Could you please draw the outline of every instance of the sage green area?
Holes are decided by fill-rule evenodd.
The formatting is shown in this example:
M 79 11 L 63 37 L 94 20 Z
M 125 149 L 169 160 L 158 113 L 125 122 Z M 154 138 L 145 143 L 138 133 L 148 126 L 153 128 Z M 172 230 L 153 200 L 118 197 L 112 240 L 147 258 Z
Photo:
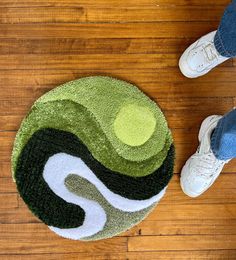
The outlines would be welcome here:
M 114 121 L 114 131 L 117 137 L 125 144 L 132 146 L 138 146 L 143 144 L 151 137 L 155 130 L 156 124 L 157 123 L 153 114 L 147 107 L 137 106 L 133 104 L 129 104 L 121 108 L 116 117 Z
M 65 180 L 65 185 L 69 191 L 77 195 L 85 198 L 91 200 L 98 202 L 102 207 L 106 213 L 107 221 L 103 229 L 96 234 L 88 237 L 82 238 L 80 240 L 88 241 L 91 240 L 96 240 L 109 238 L 119 234 L 123 232 L 142 221 L 155 207 L 156 203 L 153 205 L 147 208 L 137 212 L 124 212 L 115 208 L 107 202 L 107 201 L 97 189 L 95 186 L 85 179 L 79 176 L 74 174 L 69 174 Z
M 19 130 L 16 136 L 12 156 L 12 161 L 13 179 L 18 158 L 22 150 L 25 145 L 36 131 L 45 128 L 53 128 L 70 132 L 74 134 L 84 143 L 95 159 L 102 163 L 103 165 L 111 170 L 130 176 L 140 177 L 148 175 L 161 166 L 167 155 L 169 149 L 172 142 L 172 138 L 170 132 L 168 132 L 166 143 L 162 151 L 156 155 L 144 161 L 136 162 L 129 161 L 118 155 L 106 136 L 102 131 L 100 125 L 97 123 L 92 114 L 87 111 L 87 109 L 77 103 L 65 100 L 63 101 L 57 101 L 45 103 L 37 103 L 23 121 Z
M 69 82 L 50 91 L 37 100 L 35 104 L 50 102 L 48 101 L 70 100 L 82 105 L 91 113 L 92 113 L 106 136 L 119 155 L 128 160 L 133 161 L 138 161 L 145 160 L 157 154 L 162 151 L 165 144 L 168 132 L 168 128 L 166 120 L 158 105 L 136 87 L 124 81 L 119 80 L 107 77 L 100 77 L 96 76 L 94 77 L 88 77 Z M 125 144 L 118 138 L 114 132 L 114 121 L 118 113 L 122 107 L 130 104 L 148 108 L 153 114 L 157 123 L 153 135 L 142 145 L 133 147 Z M 66 113 L 70 113 L 69 111 L 65 111 Z

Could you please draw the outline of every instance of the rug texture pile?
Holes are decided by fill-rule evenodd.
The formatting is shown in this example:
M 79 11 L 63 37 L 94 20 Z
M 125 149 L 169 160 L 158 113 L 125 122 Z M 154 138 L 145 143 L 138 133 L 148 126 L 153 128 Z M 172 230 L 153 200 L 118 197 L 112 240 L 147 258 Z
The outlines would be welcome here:
M 136 87 L 126 82 L 108 77 L 88 77 L 67 83 L 52 90 L 44 95 L 36 101 L 22 123 L 15 140 L 12 156 L 12 165 L 13 177 L 16 182 L 19 193 L 31 211 L 54 232 L 63 237 L 71 239 L 88 241 L 112 237 L 134 226 L 146 217 L 154 208 L 164 194 L 168 183 L 173 175 L 174 155 L 174 149 L 172 137 L 165 118 L 159 107 Z

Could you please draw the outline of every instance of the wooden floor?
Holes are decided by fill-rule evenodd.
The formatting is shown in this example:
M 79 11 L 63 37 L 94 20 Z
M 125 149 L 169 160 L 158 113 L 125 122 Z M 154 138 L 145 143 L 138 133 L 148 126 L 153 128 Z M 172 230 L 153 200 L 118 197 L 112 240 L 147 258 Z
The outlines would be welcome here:
M 0 0 L 0 259 L 28 259 L 32 260 L 51 259 L 136 259 L 140 260 L 163 259 L 236 259 L 236 159 L 226 166 L 223 173 L 212 188 L 202 196 L 196 199 L 190 199 L 182 193 L 179 184 L 179 174 L 184 161 L 195 151 L 197 144 L 197 134 L 200 122 L 207 116 L 213 114 L 223 114 L 236 105 L 236 60 L 230 60 L 206 76 L 193 80 L 186 79 L 180 74 L 177 64 L 182 51 L 193 41 L 205 33 L 216 29 L 224 8 L 229 1 L 225 0 L 95 0 Z M 20 122 L 36 98 L 59 84 L 87 75 L 108 75 L 120 78 L 134 83 L 159 103 L 167 117 L 174 136 L 177 152 L 175 175 L 171 182 L 166 196 L 155 210 L 145 221 L 118 237 L 102 241 L 85 243 L 66 240 L 55 235 L 32 215 L 19 197 L 11 178 L 10 165 L 10 158 L 13 141 Z

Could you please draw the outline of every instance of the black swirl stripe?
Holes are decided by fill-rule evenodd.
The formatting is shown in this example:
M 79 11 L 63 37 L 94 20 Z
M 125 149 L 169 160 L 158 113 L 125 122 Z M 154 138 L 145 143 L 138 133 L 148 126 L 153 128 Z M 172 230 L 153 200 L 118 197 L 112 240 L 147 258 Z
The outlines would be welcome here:
M 84 210 L 79 206 L 65 201 L 53 192 L 45 181 L 42 175 L 45 165 L 49 157 L 50 157 L 59 151 L 57 150 L 63 150 L 63 147 L 59 148 L 60 144 L 56 143 L 48 142 L 48 140 L 44 138 L 47 131 L 43 130 L 35 133 L 23 149 L 18 160 L 15 177 L 18 190 L 21 196 L 32 212 L 47 225 L 62 228 L 73 228 L 81 226 L 84 222 L 85 214 Z
M 173 175 L 174 155 L 174 146 L 172 145 L 162 166 L 153 173 L 144 177 L 132 177 L 115 172 L 105 167 L 98 161 L 94 158 L 87 148 L 78 138 L 78 137 L 71 133 L 51 128 L 42 129 L 34 133 L 29 143 L 26 145 L 27 149 L 32 151 L 32 154 L 37 158 L 34 158 L 35 163 L 41 162 L 41 170 L 48 158 L 54 154 L 62 152 L 81 158 L 84 162 L 93 172 L 107 187 L 109 189 L 115 193 L 132 200 L 145 200 L 159 193 L 168 183 Z M 19 161 L 19 165 L 23 163 L 24 160 Z M 28 156 L 26 153 L 20 157 Z M 43 156 L 43 160 L 39 159 Z M 19 172 L 16 176 L 20 176 Z M 31 162 L 31 169 L 33 166 Z

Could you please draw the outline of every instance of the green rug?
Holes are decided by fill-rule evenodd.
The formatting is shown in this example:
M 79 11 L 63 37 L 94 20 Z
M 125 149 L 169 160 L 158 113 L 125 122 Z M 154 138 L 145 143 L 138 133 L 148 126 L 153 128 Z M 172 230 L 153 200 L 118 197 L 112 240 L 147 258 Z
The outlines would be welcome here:
M 174 149 L 172 137 L 164 116 L 158 106 L 134 86 L 126 82 L 106 77 L 88 77 L 65 84 L 49 92 L 36 101 L 28 115 L 24 119 L 16 136 L 12 156 L 12 169 L 19 193 L 31 211 L 55 233 L 66 238 L 84 240 L 97 240 L 114 236 L 126 230 L 141 221 L 152 210 L 164 194 L 168 183 L 173 175 L 174 157 Z

